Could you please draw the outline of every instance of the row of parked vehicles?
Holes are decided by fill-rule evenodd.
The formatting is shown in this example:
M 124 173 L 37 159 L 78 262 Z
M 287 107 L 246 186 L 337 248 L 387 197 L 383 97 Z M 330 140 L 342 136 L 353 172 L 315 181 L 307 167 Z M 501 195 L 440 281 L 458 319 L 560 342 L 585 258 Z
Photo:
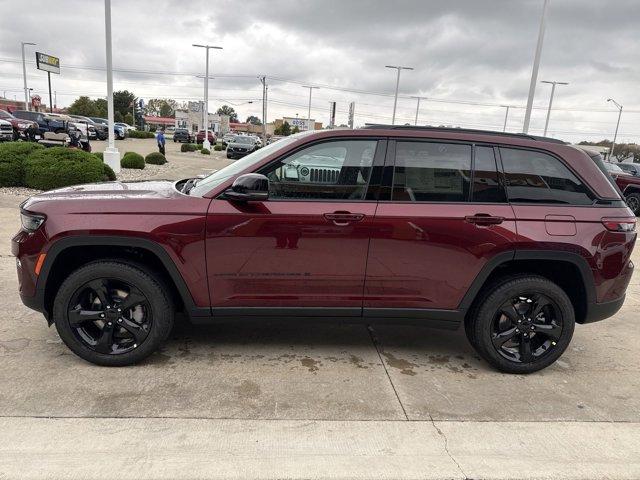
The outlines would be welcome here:
M 88 117 L 76 115 L 40 112 L 23 110 L 18 110 L 11 112 L 0 110 L 0 140 L 17 141 L 15 140 L 38 141 L 45 138 L 45 133 L 64 134 L 69 134 L 79 131 L 83 138 L 105 140 L 108 136 L 108 120 L 100 117 Z M 114 126 L 115 139 L 122 139 L 126 138 L 128 131 L 135 128 L 123 123 L 117 122 Z
M 263 146 L 262 139 L 255 135 L 232 133 L 226 133 L 221 139 L 222 146 L 226 149 L 227 158 L 234 159 L 241 158 L 257 150 Z M 201 130 L 194 136 L 188 129 L 178 128 L 173 134 L 173 142 L 190 143 L 195 142 L 202 145 L 205 137 L 205 131 Z M 207 133 L 208 140 L 211 144 L 215 144 L 218 140 L 216 134 L 209 130 Z

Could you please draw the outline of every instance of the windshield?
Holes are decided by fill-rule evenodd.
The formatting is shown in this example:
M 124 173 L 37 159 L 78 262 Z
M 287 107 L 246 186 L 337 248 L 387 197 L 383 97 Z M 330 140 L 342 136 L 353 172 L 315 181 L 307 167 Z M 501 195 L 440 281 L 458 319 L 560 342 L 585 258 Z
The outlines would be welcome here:
M 12 115 L 7 112 L 0 110 L 0 118 L 12 119 L 13 117 Z
M 198 181 L 197 185 L 189 193 L 195 196 L 202 196 L 229 178 L 243 171 L 251 166 L 259 162 L 271 154 L 289 145 L 302 137 L 312 134 L 314 131 L 305 131 L 287 137 L 278 142 L 259 149 L 222 169 Z
M 608 171 L 618 173 L 625 173 L 620 167 L 614 164 L 610 163 L 606 162 L 608 163 L 605 163 L 605 169 L 606 167 Z
M 237 137 L 234 139 L 234 143 L 241 143 L 245 144 L 254 143 L 254 142 L 253 138 L 249 137 Z

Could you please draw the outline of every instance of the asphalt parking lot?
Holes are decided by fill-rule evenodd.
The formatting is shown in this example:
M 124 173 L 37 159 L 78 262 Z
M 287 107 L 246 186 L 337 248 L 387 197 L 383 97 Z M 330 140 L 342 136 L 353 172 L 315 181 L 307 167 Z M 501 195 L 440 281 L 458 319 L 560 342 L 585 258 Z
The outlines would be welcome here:
M 248 475 L 257 478 L 514 478 L 525 472 L 537 478 L 640 477 L 640 328 L 640 276 L 634 275 L 624 307 L 614 318 L 592 325 L 578 326 L 569 349 L 555 365 L 530 376 L 500 374 L 487 366 L 468 345 L 463 332 L 446 332 L 416 327 L 317 324 L 310 327 L 285 323 L 196 327 L 180 322 L 164 348 L 141 365 L 125 368 L 100 368 L 73 356 L 41 316 L 21 305 L 9 239 L 18 228 L 18 196 L 0 195 L 0 293 L 4 299 L 0 323 L 0 479 L 13 478 L 20 466 L 25 477 L 34 477 L 46 467 L 51 478 L 109 478 L 109 472 L 93 472 L 85 455 L 90 452 L 98 458 L 115 457 L 113 475 L 123 478 L 237 478 Z M 169 152 L 173 178 L 195 175 L 208 168 L 220 168 L 227 160 L 221 157 L 185 159 Z M 154 461 L 156 454 L 166 461 L 161 470 Z M 640 264 L 640 253 L 636 250 L 633 261 Z M 501 450 L 513 453 L 507 458 L 500 455 Z

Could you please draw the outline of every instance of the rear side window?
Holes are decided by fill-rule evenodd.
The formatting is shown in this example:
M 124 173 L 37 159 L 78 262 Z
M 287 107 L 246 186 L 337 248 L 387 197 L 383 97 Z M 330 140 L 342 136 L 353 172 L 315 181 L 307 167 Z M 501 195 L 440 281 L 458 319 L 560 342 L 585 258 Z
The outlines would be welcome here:
M 423 142 L 397 142 L 392 195 L 392 201 L 463 202 L 468 201 L 469 197 L 471 172 L 471 145 Z
M 495 156 L 493 147 L 488 147 L 480 146 L 475 149 L 473 182 L 472 201 L 474 202 L 497 203 L 506 202 L 506 196 L 498 175 Z
M 500 152 L 507 184 L 507 194 L 511 202 L 526 203 L 545 203 L 583 205 L 589 205 L 593 203 L 595 197 L 583 183 L 563 164 L 553 156 L 535 151 L 501 148 Z

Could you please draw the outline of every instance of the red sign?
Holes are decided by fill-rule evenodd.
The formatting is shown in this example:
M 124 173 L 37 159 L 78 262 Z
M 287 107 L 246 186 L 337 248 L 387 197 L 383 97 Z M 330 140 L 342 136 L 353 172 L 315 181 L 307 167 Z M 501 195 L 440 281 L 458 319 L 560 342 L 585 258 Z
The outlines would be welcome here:
M 39 95 L 35 95 L 31 97 L 31 103 L 34 108 L 40 107 L 41 105 L 41 98 Z

